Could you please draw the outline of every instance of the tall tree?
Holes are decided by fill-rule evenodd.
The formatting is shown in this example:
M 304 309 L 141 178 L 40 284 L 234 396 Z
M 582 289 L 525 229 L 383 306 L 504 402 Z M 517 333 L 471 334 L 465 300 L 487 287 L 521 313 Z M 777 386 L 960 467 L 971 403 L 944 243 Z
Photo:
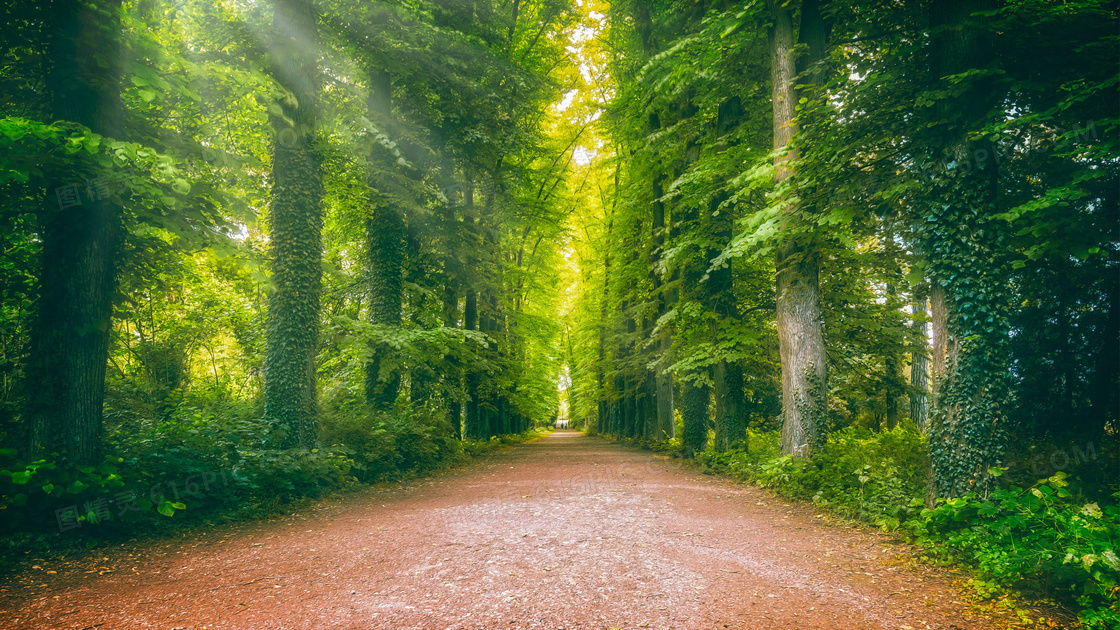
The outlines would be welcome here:
M 79 173 L 53 173 L 40 215 L 42 247 L 37 314 L 32 330 L 27 412 L 30 456 L 35 459 L 56 450 L 74 464 L 90 464 L 99 458 L 102 434 L 104 389 L 112 314 L 112 297 L 116 284 L 116 256 L 121 233 L 121 209 L 99 185 L 79 184 Z M 46 80 L 52 120 L 74 122 L 111 139 L 122 132 L 119 0 L 89 2 L 62 0 L 54 3 L 48 56 L 50 67 Z
M 745 445 L 747 427 L 743 389 L 743 366 L 736 360 L 722 357 L 713 368 L 713 395 L 715 402 L 715 426 L 714 447 L 718 452 Z M 709 271 L 707 280 L 709 305 L 715 316 L 712 326 L 713 345 L 718 348 L 727 327 L 740 316 L 734 296 L 734 276 L 730 261 L 718 265 Z M 705 217 L 705 232 L 720 249 L 726 247 L 732 239 L 734 222 L 731 209 L 722 207 L 728 198 L 724 192 L 713 198 Z M 715 126 L 716 144 L 736 126 L 743 114 L 740 98 L 734 97 L 719 104 Z M 708 251 L 707 260 L 714 260 L 721 252 L 713 248 Z
M 985 77 L 993 62 L 991 39 L 981 13 L 995 6 L 992 2 L 977 3 L 960 0 L 934 0 L 930 6 L 930 22 L 934 36 L 930 50 L 931 75 L 941 86 L 955 83 L 963 73 L 972 74 L 935 108 L 938 116 L 932 158 L 946 168 L 934 174 L 927 219 L 922 225 L 923 249 L 928 252 L 935 342 L 934 363 L 935 397 L 929 429 L 932 469 L 927 501 L 939 496 L 955 497 L 974 491 L 985 492 L 994 483 L 986 472 L 1000 463 L 1006 430 L 1003 407 L 1007 394 L 1007 353 L 1009 334 L 1006 223 L 993 219 L 998 203 L 995 192 L 998 170 L 994 159 L 972 164 L 973 151 L 989 145 L 970 140 L 969 133 L 985 124 L 995 94 Z
M 783 409 L 782 454 L 804 456 L 822 438 L 824 416 L 827 410 L 827 360 L 820 295 L 819 260 L 813 245 L 802 238 L 787 237 L 776 252 L 777 322 L 782 372 Z M 798 131 L 797 111 L 798 93 L 796 88 L 797 66 L 793 21 L 790 9 L 783 3 L 771 0 L 770 10 L 773 21 L 769 35 L 773 113 L 774 181 L 780 188 L 786 187 L 794 173 L 791 164 L 797 160 L 797 152 L 792 143 Z M 809 46 L 809 66 L 823 59 L 827 31 L 816 0 L 809 0 L 802 6 L 801 39 Z M 783 201 L 788 229 L 800 231 L 796 198 L 792 190 L 787 190 Z
M 403 296 L 403 274 L 406 230 L 404 219 L 391 198 L 376 190 L 376 183 L 371 182 L 373 199 L 366 225 L 369 284 L 369 319 L 372 324 L 393 328 L 400 328 Z M 378 344 L 372 350 L 372 356 L 366 367 L 365 385 L 366 399 L 375 409 L 387 410 L 397 398 L 401 380 L 400 369 L 386 369 L 385 360 L 392 348 Z M 370 78 L 369 111 L 372 117 L 388 127 L 392 116 L 392 81 L 390 73 L 383 69 L 372 69 L 367 72 Z
M 316 358 L 319 346 L 319 317 L 322 268 L 323 187 L 321 158 L 317 141 L 319 82 L 317 66 L 317 16 L 313 0 L 274 0 L 272 25 L 277 37 L 272 54 L 272 72 L 287 93 L 270 116 L 275 135 L 272 151 L 271 202 L 269 209 L 269 241 L 274 289 L 269 297 L 264 395 L 266 419 L 278 430 L 277 446 L 311 448 L 318 441 L 318 410 L 316 378 Z

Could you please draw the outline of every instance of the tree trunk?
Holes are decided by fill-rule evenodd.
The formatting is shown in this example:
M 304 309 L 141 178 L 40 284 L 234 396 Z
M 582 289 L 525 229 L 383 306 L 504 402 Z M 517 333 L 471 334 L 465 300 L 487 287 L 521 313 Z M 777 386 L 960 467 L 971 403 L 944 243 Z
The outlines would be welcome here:
M 270 246 L 275 290 L 270 294 L 265 365 L 265 416 L 281 436 L 277 446 L 311 448 L 318 442 L 316 363 L 318 344 L 322 246 L 321 242 L 323 189 L 321 159 L 315 148 L 315 129 L 318 113 L 318 91 L 316 61 L 317 30 L 315 10 L 311 0 L 279 0 L 274 4 L 273 25 L 280 39 L 273 69 L 275 77 L 295 98 L 279 102 L 285 117 L 274 115 L 270 118 L 276 133 L 272 157 L 272 201 L 269 212 Z
M 410 367 L 409 374 L 409 396 L 411 404 L 415 408 L 426 406 L 431 398 L 437 378 L 431 362 L 436 359 L 432 358 L 418 362 Z M 417 329 L 424 329 L 424 314 L 426 307 L 427 297 L 425 292 L 416 292 L 409 295 L 407 307 L 412 325 Z M 411 226 L 407 231 L 407 258 L 411 261 L 418 261 L 422 258 L 420 239 L 415 226 Z M 423 280 L 424 271 L 407 265 L 409 273 L 415 273 L 417 283 Z
M 451 329 L 458 328 L 459 322 L 458 281 L 445 264 L 443 307 L 444 326 Z M 460 401 L 451 399 L 448 403 L 448 419 L 452 429 L 452 433 L 457 441 L 462 439 L 462 409 Z M 444 360 L 454 366 L 450 374 L 444 375 L 444 379 L 452 383 L 447 388 L 449 395 L 460 390 L 462 386 L 462 377 L 460 368 L 451 355 L 445 355 Z
M 366 226 L 369 284 L 369 321 L 373 324 L 389 327 L 400 327 L 403 296 L 403 262 L 405 247 L 406 227 L 398 210 L 386 198 L 374 198 Z M 401 377 L 399 369 L 390 369 L 382 363 L 394 352 L 390 347 L 376 345 L 366 366 L 365 387 L 366 401 L 376 409 L 384 411 L 392 407 L 399 393 Z M 371 85 L 368 102 L 368 108 L 372 116 L 384 123 L 391 119 L 392 97 L 392 84 L 390 75 L 386 70 L 372 69 L 368 73 Z
M 620 437 L 631 437 L 635 436 L 636 414 L 637 406 L 636 402 L 637 386 L 636 380 L 631 369 L 626 369 L 626 376 L 622 377 L 621 395 L 623 396 L 622 416 L 623 420 L 620 429 Z M 631 316 L 627 318 L 625 331 L 628 339 L 622 346 L 619 353 L 620 358 L 628 360 L 634 351 L 634 343 L 628 340 L 633 339 L 637 331 L 635 319 Z M 623 302 L 622 311 L 626 312 L 630 306 L 629 302 Z
M 911 372 L 910 417 L 921 434 L 926 434 L 928 428 L 929 390 L 929 351 L 927 339 L 927 299 L 924 290 L 916 290 L 912 304 L 914 319 L 914 344 L 911 354 Z
M 698 385 L 694 383 L 688 382 L 682 384 L 682 418 L 683 422 L 682 437 L 684 453 L 687 457 L 693 457 L 707 446 L 707 437 L 709 413 L 710 393 L 708 385 Z
M 606 245 L 604 249 L 604 272 L 603 291 L 600 302 L 600 313 L 598 325 L 598 357 L 596 373 L 597 383 L 597 424 L 596 431 L 602 433 L 609 433 L 611 404 L 607 394 L 606 363 L 606 352 L 609 306 L 610 274 L 611 265 L 610 246 L 610 237 L 614 221 L 608 220 L 606 236 Z
M 1115 423 L 1120 416 L 1120 407 L 1118 403 L 1120 388 L 1117 376 L 1120 369 L 1120 346 L 1116 342 L 1120 337 L 1120 285 L 1114 273 L 1105 285 L 1109 300 L 1108 311 L 1103 338 L 1107 342 L 1098 351 L 1095 364 L 1090 413 L 1090 417 L 1096 420 L 1089 426 L 1093 436 L 1099 438 L 1101 431 L 1111 423 Z
M 990 217 L 999 208 L 994 186 L 997 170 L 992 162 L 971 164 L 972 147 L 967 134 L 985 124 L 993 92 L 982 77 L 959 88 L 937 105 L 938 157 L 945 159 L 946 173 L 938 173 L 927 196 L 930 202 L 926 219 L 920 223 L 929 262 L 935 331 L 943 333 L 935 341 L 935 369 L 945 371 L 935 381 L 935 405 L 929 420 L 931 471 L 927 502 L 938 496 L 953 498 L 972 492 L 984 495 L 995 485 L 987 470 L 1001 462 L 1005 438 L 1003 406 L 1008 396 L 1009 286 L 1005 222 Z M 931 71 L 944 87 L 945 77 L 988 66 L 993 56 L 989 37 L 973 13 L 993 8 L 995 3 L 960 0 L 935 0 L 931 5 L 930 22 L 936 34 L 931 43 Z M 986 262 L 977 268 L 975 260 Z
M 659 370 L 656 375 L 656 395 L 657 415 L 655 429 L 655 439 L 662 440 L 676 438 L 676 429 L 674 411 L 674 397 L 673 378 L 671 374 L 663 370 Z M 672 342 L 670 335 L 667 331 L 661 340 L 661 352 L 664 357 L 670 350 Z
M 721 361 L 715 365 L 713 377 L 716 412 L 715 451 L 722 452 L 736 448 L 743 448 L 746 444 L 746 417 L 742 391 L 743 387 L 743 371 L 741 366 L 735 362 Z
M 476 369 L 468 367 L 466 375 L 467 395 L 466 413 L 464 423 L 464 433 L 466 438 L 478 440 L 486 438 L 480 415 L 479 400 L 479 375 Z M 469 287 L 466 292 L 464 314 L 464 330 L 476 330 L 478 318 L 477 309 L 477 293 Z
M 656 312 L 650 327 L 656 326 L 656 320 L 665 314 L 670 306 L 670 296 L 666 294 L 658 267 L 664 251 L 666 224 L 666 205 L 660 199 L 664 193 L 663 187 L 665 176 L 661 173 L 656 173 L 651 182 L 651 215 L 649 276 L 656 305 Z M 649 439 L 658 440 L 672 439 L 675 435 L 675 427 L 672 376 L 662 368 L 652 370 L 652 384 L 647 388 L 652 399 L 651 422 Z M 648 351 L 652 355 L 660 355 L 662 366 L 667 364 L 667 358 L 672 346 L 671 327 L 666 326 L 659 334 L 660 338 L 655 344 L 651 337 Z M 649 116 L 649 128 L 651 133 L 661 129 L 661 121 L 655 113 Z M 644 19 L 649 20 L 648 12 Z
M 827 362 L 823 334 L 823 319 L 819 296 L 819 267 L 815 259 L 794 243 L 786 242 L 779 250 L 777 262 L 777 324 L 782 372 L 783 404 L 782 454 L 804 457 L 825 438 L 824 420 L 827 408 Z
M 657 391 L 656 372 L 647 370 L 643 390 L 641 401 L 643 406 L 642 413 L 643 422 L 640 435 L 643 440 L 653 440 L 658 439 L 656 430 L 658 425 L 657 418 L 658 406 L 656 397 Z
M 103 420 L 104 385 L 112 318 L 112 296 L 116 286 L 116 257 L 120 236 L 121 209 L 103 195 L 94 195 L 88 181 L 83 192 L 78 174 L 52 174 L 39 220 L 42 247 L 39 295 L 31 333 L 31 354 L 28 366 L 28 446 L 30 460 L 58 452 L 71 464 L 94 464 L 99 459 Z M 94 6 L 71 0 L 55 2 L 49 54 L 51 68 L 45 84 L 51 99 L 51 118 L 79 123 L 106 137 L 118 137 L 121 132 L 119 25 L 120 2 L 111 0 Z
M 778 247 L 776 258 L 777 316 L 783 396 L 782 454 L 804 457 L 824 436 L 823 426 L 827 409 L 827 364 L 819 290 L 819 264 L 813 249 L 788 239 Z M 771 68 L 773 119 L 773 147 L 779 153 L 775 158 L 775 183 L 782 184 L 793 175 L 787 163 L 796 158 L 796 151 L 789 144 L 799 128 L 797 124 L 793 27 L 789 9 L 773 0 L 771 6 L 774 22 L 769 35 Z M 813 2 L 803 6 L 803 25 L 815 24 L 815 19 L 809 10 L 817 4 Z M 797 209 L 791 205 L 784 210 L 793 222 Z
M 884 387 L 885 421 L 887 430 L 892 430 L 898 426 L 898 398 L 902 391 L 901 360 L 898 354 L 891 350 L 884 358 Z M 895 285 L 891 282 L 887 282 L 886 289 L 888 300 L 892 300 L 896 294 Z
M 399 327 L 401 323 L 401 307 L 403 296 L 402 260 L 404 247 L 404 224 L 398 212 L 393 208 L 383 203 L 375 205 L 367 222 L 368 256 L 368 265 L 370 281 L 369 318 L 371 323 L 391 327 Z M 366 367 L 366 400 L 377 409 L 385 410 L 391 407 L 396 399 L 400 385 L 400 371 L 395 369 L 384 373 L 382 362 L 393 351 L 388 347 L 374 346 L 371 358 Z
M 948 312 L 946 292 L 944 287 L 937 283 L 933 283 L 930 290 L 931 323 L 933 330 L 933 344 L 930 368 L 932 380 L 932 394 L 934 407 L 938 405 L 938 395 L 941 383 L 944 379 L 949 361 L 956 358 L 956 344 L 952 342 L 948 324 Z

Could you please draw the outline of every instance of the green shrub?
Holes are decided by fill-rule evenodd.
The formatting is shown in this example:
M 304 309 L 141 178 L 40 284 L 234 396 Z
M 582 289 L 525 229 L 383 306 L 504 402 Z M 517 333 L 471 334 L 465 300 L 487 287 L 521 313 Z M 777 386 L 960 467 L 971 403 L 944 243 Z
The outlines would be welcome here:
M 108 501 L 107 497 L 122 490 L 126 484 L 115 465 L 106 463 L 96 466 L 62 467 L 47 459 L 28 462 L 21 460 L 14 449 L 0 449 L 0 527 L 5 532 L 32 529 L 39 530 L 46 529 L 56 522 L 56 509 L 71 505 L 76 507 L 74 514 L 61 515 L 63 519 L 81 522 L 91 518 L 94 523 L 100 520 L 97 515 L 102 504 Z
M 452 429 L 442 413 L 433 413 L 424 408 L 415 409 L 407 405 L 401 405 L 388 412 L 377 412 L 363 406 L 352 406 L 344 413 L 323 413 L 321 441 L 343 449 L 353 461 L 353 475 L 363 482 L 374 482 L 405 472 L 429 470 L 462 458 L 463 448 L 452 435 Z
M 1074 601 L 1085 610 L 1082 619 L 1086 626 L 1101 628 L 1120 627 L 1120 558 L 1120 506 L 1081 502 L 1067 488 L 1067 474 L 1060 472 L 1025 489 L 1016 486 L 995 490 L 986 499 L 974 495 L 943 501 L 907 524 L 919 543 L 941 560 L 963 562 L 979 569 L 973 584 L 981 594 L 991 594 L 1010 586 L 1042 596 L 1056 596 Z M 993 469 L 995 475 L 1004 469 Z
M 865 428 L 850 427 L 834 433 L 825 448 L 806 461 L 780 455 L 780 436 L 778 432 L 750 433 L 750 451 L 704 452 L 697 458 L 703 467 L 769 488 L 788 498 L 813 501 L 846 517 L 871 522 L 887 529 L 897 529 L 903 521 L 917 514 L 924 489 L 928 460 L 924 438 L 912 428 L 901 426 L 891 431 L 877 432 Z
M 253 494 L 284 499 L 302 496 L 314 496 L 324 489 L 343 487 L 353 480 L 349 475 L 354 464 L 344 449 L 290 449 L 286 450 L 272 449 L 255 449 L 243 452 L 239 462 L 232 472 L 238 485 Z

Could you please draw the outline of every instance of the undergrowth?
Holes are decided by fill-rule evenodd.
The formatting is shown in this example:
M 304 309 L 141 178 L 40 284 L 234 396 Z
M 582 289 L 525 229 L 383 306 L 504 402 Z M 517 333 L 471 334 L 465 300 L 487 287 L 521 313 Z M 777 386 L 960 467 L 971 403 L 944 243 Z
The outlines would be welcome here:
M 222 520 L 266 517 L 281 511 L 294 502 L 358 485 L 405 478 L 468 462 L 471 458 L 507 444 L 529 441 L 547 434 L 548 429 L 532 429 L 522 434 L 501 436 L 485 442 L 457 441 L 444 414 L 402 404 L 388 412 L 375 412 L 362 406 L 322 411 L 320 449 L 270 449 L 270 427 L 260 419 L 260 408 L 244 403 L 180 400 L 157 421 L 146 415 L 111 414 L 105 459 L 96 466 L 66 467 L 52 457 L 27 462 L 11 449 L 0 452 L 0 556 L 30 549 L 69 548 Z
M 923 504 L 929 465 L 925 437 L 904 425 L 888 432 L 852 427 L 833 433 L 825 447 L 805 460 L 780 455 L 780 436 L 777 432 L 749 433 L 749 450 L 698 453 L 697 461 L 703 469 L 769 488 L 779 496 L 808 501 L 842 516 L 903 534 L 922 548 L 926 559 L 941 564 L 957 564 L 972 568 L 976 577 L 969 582 L 979 596 L 990 598 L 1013 592 L 1078 608 L 1083 627 L 1101 630 L 1120 627 L 1120 492 L 1091 499 L 1079 485 L 1079 476 L 1062 471 L 1025 483 L 1022 473 L 1012 481 L 1003 478 L 1006 468 L 993 468 L 990 473 L 1003 479 L 1003 485 L 986 496 L 971 494 L 951 500 L 939 499 L 930 510 Z

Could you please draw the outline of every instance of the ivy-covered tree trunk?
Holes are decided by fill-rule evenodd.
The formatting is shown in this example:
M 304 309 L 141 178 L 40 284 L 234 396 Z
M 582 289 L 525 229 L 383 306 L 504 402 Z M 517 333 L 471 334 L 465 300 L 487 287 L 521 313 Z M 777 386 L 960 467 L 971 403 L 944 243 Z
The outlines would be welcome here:
M 406 226 L 399 210 L 384 198 L 374 198 L 366 224 L 369 285 L 369 319 L 372 324 L 394 328 L 400 328 L 403 294 L 403 266 L 405 250 Z M 369 362 L 366 366 L 365 395 L 367 403 L 379 410 L 387 410 L 393 405 L 399 392 L 401 379 L 400 371 L 384 364 L 393 351 L 389 346 L 374 346 Z M 390 120 L 392 105 L 392 84 L 390 75 L 386 70 L 374 69 L 368 72 L 370 78 L 369 111 L 385 124 Z
M 273 24 L 278 39 L 273 61 L 273 75 L 294 97 L 279 101 L 284 116 L 270 116 L 276 135 L 272 152 L 272 199 L 269 211 L 270 251 L 274 289 L 269 297 L 264 395 L 266 420 L 276 428 L 279 447 L 314 447 L 318 438 L 316 368 L 318 346 L 322 245 L 321 241 L 323 189 L 321 159 L 316 148 L 315 127 L 317 120 L 318 90 L 315 47 L 317 43 L 316 14 L 311 0 L 277 0 L 274 5 Z
M 930 450 L 932 473 L 926 499 L 961 496 L 970 492 L 986 493 L 994 483 L 986 470 L 1001 463 L 1005 437 L 1003 405 L 1007 397 L 1009 321 L 1008 232 L 1005 221 L 993 217 L 998 211 L 994 190 L 996 167 L 993 160 L 976 160 L 967 134 L 985 124 L 990 92 L 984 79 L 970 79 L 937 104 L 939 138 L 932 159 L 942 165 L 935 170 L 925 221 L 920 222 L 923 250 L 928 252 L 935 331 L 935 405 L 930 417 Z M 931 74 L 946 87 L 950 76 L 990 67 L 993 57 L 981 17 L 972 13 L 995 7 L 993 1 L 979 3 L 962 0 L 937 0 L 931 4 L 931 24 L 936 34 L 931 47 Z
M 409 374 L 409 393 L 410 401 L 414 407 L 423 407 L 431 398 L 437 377 L 429 361 L 421 361 L 411 367 Z M 421 260 L 421 252 L 420 237 L 415 226 L 408 226 L 406 242 L 407 260 L 418 264 L 409 264 L 407 272 L 402 275 L 418 284 L 424 282 L 424 271 L 418 265 Z M 413 326 L 419 329 L 424 327 L 424 316 L 428 294 L 421 292 L 417 292 L 409 296 L 408 309 Z
M 51 173 L 39 218 L 41 246 L 39 293 L 31 335 L 31 354 L 27 370 L 29 457 L 34 460 L 58 451 L 70 464 L 91 464 L 98 461 L 103 422 L 104 388 L 112 313 L 112 296 L 116 286 L 116 261 L 121 231 L 121 208 L 77 173 Z M 73 0 L 61 0 L 53 5 L 49 58 L 52 65 L 46 79 L 53 120 L 76 122 L 103 136 L 116 137 L 121 133 L 119 16 L 120 0 L 84 3 Z
M 732 448 L 745 446 L 746 441 L 746 412 L 743 391 L 743 367 L 735 361 L 722 359 L 714 366 L 712 375 L 715 404 L 715 450 L 722 452 Z M 711 306 L 721 321 L 735 317 L 737 313 L 732 300 L 732 274 L 730 266 L 710 271 L 707 284 Z M 720 212 L 727 220 L 721 220 L 714 231 L 726 239 L 720 242 L 729 242 L 731 224 L 729 211 Z M 713 325 L 713 344 L 720 344 L 720 332 L 718 323 Z M 714 258 L 719 252 L 709 252 L 709 259 Z
M 687 457 L 693 457 L 699 452 L 704 450 L 707 444 L 710 397 L 710 390 L 708 384 L 697 384 L 693 382 L 684 382 L 682 386 L 682 404 L 681 408 L 683 424 L 682 431 L 682 441 L 684 453 Z
M 822 426 L 827 408 L 827 367 L 819 284 L 819 263 L 813 248 L 790 239 L 779 245 L 776 256 L 776 306 L 782 381 L 783 422 L 781 441 L 783 455 L 806 456 L 823 434 Z M 769 34 L 771 68 L 773 119 L 773 145 L 778 154 L 775 158 L 775 182 L 781 186 L 793 175 L 788 163 L 797 156 L 790 143 L 798 128 L 797 123 L 793 24 L 789 9 L 779 2 L 771 1 L 771 11 L 774 21 Z M 797 209 L 788 206 L 785 211 L 794 222 Z M 803 29 L 806 25 L 807 12 L 803 17 Z

